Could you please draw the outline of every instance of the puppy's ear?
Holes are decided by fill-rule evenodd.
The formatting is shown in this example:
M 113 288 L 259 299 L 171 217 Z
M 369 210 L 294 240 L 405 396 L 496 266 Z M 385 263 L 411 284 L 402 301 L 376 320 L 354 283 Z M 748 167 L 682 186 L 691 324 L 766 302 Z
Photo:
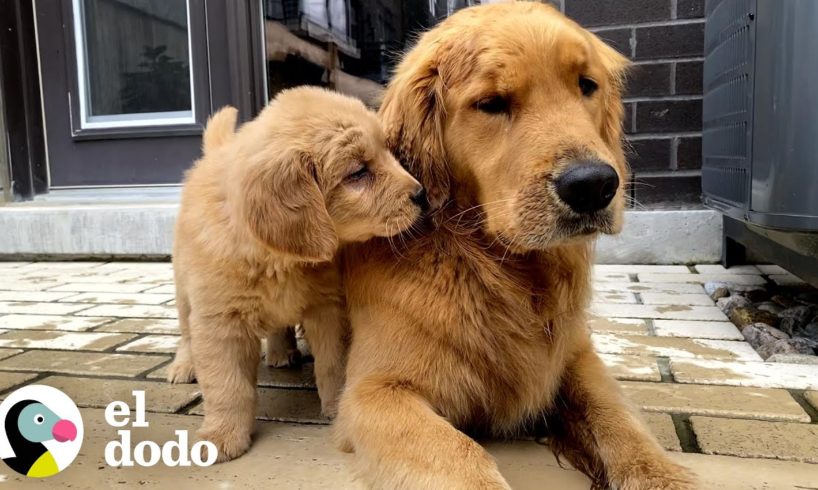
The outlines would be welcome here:
M 237 109 L 231 106 L 225 106 L 210 117 L 203 135 L 203 152 L 206 155 L 223 146 L 231 140 L 235 135 L 238 113 Z
M 450 178 L 443 141 L 445 110 L 443 103 L 443 85 L 438 69 L 439 51 L 441 47 L 428 39 L 433 33 L 427 33 L 399 65 L 387 88 L 379 113 L 385 131 L 387 146 L 420 182 L 426 190 L 431 210 L 439 209 L 450 196 Z
M 260 161 L 252 162 L 244 169 L 237 192 L 238 205 L 240 217 L 255 237 L 272 251 L 285 254 L 304 261 L 319 262 L 331 260 L 338 247 L 338 238 L 332 221 L 327 211 L 324 197 L 319 187 L 315 166 L 306 155 L 291 150 L 272 163 Z
M 604 95 L 605 118 L 602 130 L 602 135 L 608 145 L 613 149 L 622 148 L 623 138 L 624 107 L 622 103 L 622 93 L 625 87 L 628 73 L 631 65 L 629 60 L 596 36 L 591 34 L 592 43 L 602 62 L 608 74 L 609 86 Z

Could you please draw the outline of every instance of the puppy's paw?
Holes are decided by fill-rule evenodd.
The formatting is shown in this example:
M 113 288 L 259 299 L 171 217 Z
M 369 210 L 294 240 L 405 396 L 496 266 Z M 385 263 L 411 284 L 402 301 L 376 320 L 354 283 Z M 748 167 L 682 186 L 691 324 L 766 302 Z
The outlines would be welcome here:
M 659 461 L 638 468 L 634 467 L 621 482 L 612 482 L 612 488 L 616 490 L 695 490 L 699 489 L 695 476 L 688 469 L 669 461 Z
M 195 379 L 195 373 L 193 365 L 189 358 L 184 358 L 184 359 L 177 357 L 172 363 L 168 369 L 167 380 L 169 383 L 180 384 L 192 383 Z
M 277 368 L 284 368 L 297 365 L 301 359 L 301 352 L 297 349 L 289 349 L 285 351 L 268 353 L 265 356 L 265 361 L 267 366 Z
M 337 396 L 332 396 L 330 400 L 321 399 L 322 410 L 321 411 L 323 416 L 333 420 L 336 416 L 338 411 L 338 400 Z
M 198 431 L 198 436 L 201 440 L 208 441 L 214 444 L 218 452 L 216 462 L 219 463 L 230 461 L 244 454 L 249 448 L 251 444 L 251 438 L 250 434 L 237 433 L 237 431 L 217 430 L 208 430 L 203 428 Z

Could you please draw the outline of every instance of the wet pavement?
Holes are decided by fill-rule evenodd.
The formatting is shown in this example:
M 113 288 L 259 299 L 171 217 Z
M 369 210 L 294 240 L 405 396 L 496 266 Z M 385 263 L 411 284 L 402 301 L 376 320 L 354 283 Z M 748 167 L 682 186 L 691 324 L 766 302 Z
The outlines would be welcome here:
M 112 400 L 132 400 L 132 390 L 145 390 L 149 428 L 133 430 L 134 445 L 139 440 L 167 441 L 173 439 L 173 430 L 195 429 L 201 421 L 201 396 L 196 385 L 169 385 L 162 380 L 178 340 L 170 263 L 107 262 L 53 263 L 0 262 L 0 399 L 25 384 L 46 384 L 63 390 L 82 408 L 86 429 L 82 453 L 71 467 L 45 482 L 26 480 L 0 465 L 0 480 L 14 487 L 53 484 L 78 488 L 132 487 L 269 488 L 357 488 L 345 455 L 332 447 L 327 420 L 322 417 L 309 363 L 290 369 L 259 368 L 258 429 L 251 452 L 235 461 L 207 468 L 174 468 L 159 464 L 150 468 L 111 468 L 103 460 L 105 444 L 117 437 L 116 429 L 104 423 L 103 410 Z M 596 266 L 592 329 L 595 346 L 664 447 L 701 475 L 705 488 L 765 489 L 818 488 L 818 366 L 764 362 L 705 292 L 702 284 L 712 281 L 749 285 L 798 281 L 780 268 L 750 266 L 728 271 L 716 266 Z M 548 450 L 534 441 L 486 442 L 513 488 L 588 488 L 588 480 L 573 470 L 560 468 Z

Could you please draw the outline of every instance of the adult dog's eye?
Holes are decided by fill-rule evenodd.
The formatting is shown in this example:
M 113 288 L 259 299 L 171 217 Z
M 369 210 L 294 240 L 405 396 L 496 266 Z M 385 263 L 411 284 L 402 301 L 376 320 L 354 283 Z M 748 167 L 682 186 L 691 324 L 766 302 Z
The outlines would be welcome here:
M 579 76 L 579 87 L 584 97 L 588 97 L 592 96 L 598 89 L 598 84 L 593 80 L 589 78 L 584 76 Z
M 346 180 L 353 182 L 359 181 L 368 175 L 369 169 L 365 165 L 361 165 L 360 168 L 346 177 Z
M 510 105 L 509 100 L 501 96 L 494 96 L 478 101 L 475 105 L 476 108 L 481 111 L 488 114 L 495 114 L 508 113 L 510 110 Z

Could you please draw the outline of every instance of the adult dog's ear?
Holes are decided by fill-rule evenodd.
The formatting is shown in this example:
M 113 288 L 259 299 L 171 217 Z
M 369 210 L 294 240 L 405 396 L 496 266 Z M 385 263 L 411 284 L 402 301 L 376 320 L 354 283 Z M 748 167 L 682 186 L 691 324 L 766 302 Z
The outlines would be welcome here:
M 431 210 L 439 209 L 450 196 L 451 185 L 443 141 L 443 131 L 445 112 L 443 97 L 443 82 L 440 77 L 439 64 L 442 49 L 439 44 L 429 39 L 431 32 L 424 35 L 418 43 L 401 62 L 387 88 L 379 113 L 385 131 L 387 146 L 420 182 L 426 190 Z
M 241 184 L 235 188 L 233 197 L 237 200 L 237 209 L 240 220 L 244 221 L 255 238 L 272 251 L 288 255 L 297 259 L 310 262 L 331 261 L 338 247 L 338 238 L 332 221 L 326 209 L 324 197 L 320 189 L 315 167 L 307 155 L 293 150 L 280 155 L 273 163 L 260 159 L 246 163 L 238 180 Z
M 629 60 L 596 36 L 591 34 L 592 41 L 594 48 L 607 72 L 609 84 L 604 94 L 605 119 L 603 123 L 602 135 L 609 147 L 621 151 L 623 140 L 624 107 L 622 103 L 622 93 L 625 87 L 627 76 L 631 65 Z

